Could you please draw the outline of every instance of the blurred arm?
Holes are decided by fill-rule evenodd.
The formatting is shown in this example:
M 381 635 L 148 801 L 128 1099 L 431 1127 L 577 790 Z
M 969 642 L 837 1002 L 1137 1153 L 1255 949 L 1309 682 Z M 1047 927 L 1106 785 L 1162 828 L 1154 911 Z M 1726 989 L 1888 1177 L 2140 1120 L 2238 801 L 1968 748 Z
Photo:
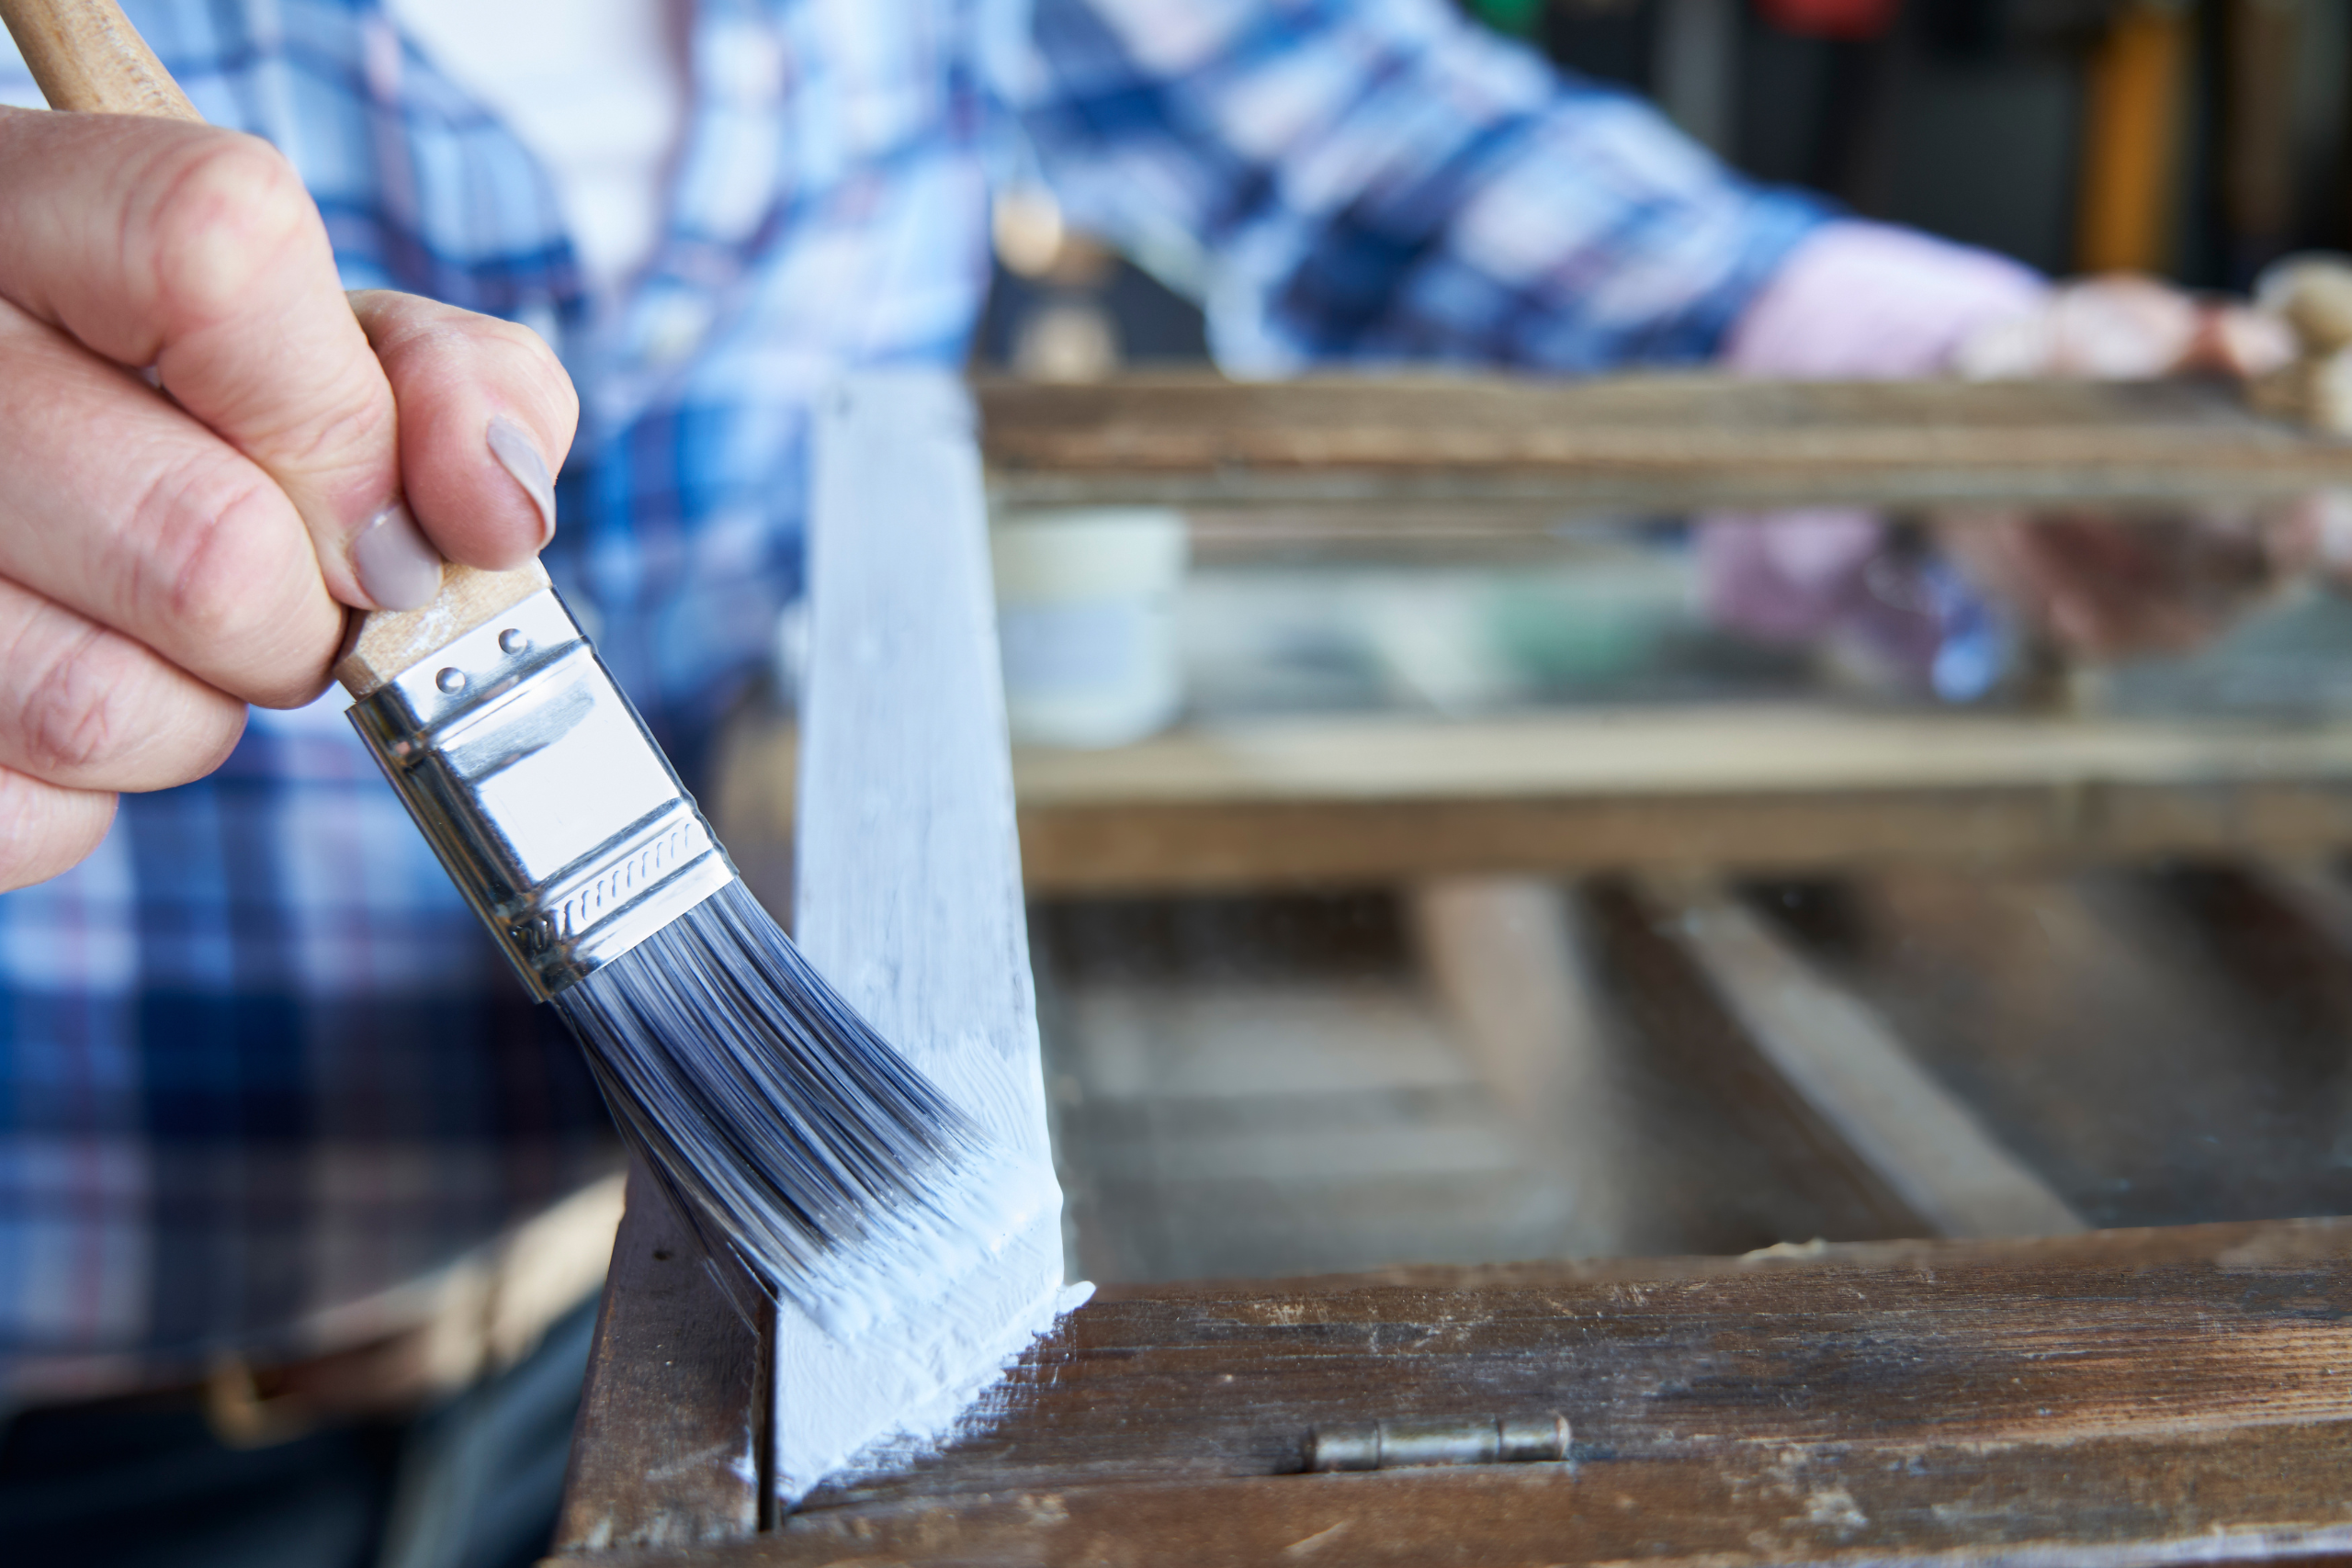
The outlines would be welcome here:
M 1038 0 L 1023 113 L 1046 177 L 1074 222 L 1125 248 L 1203 299 L 1217 358 L 1236 373 L 1271 376 L 1317 363 L 1418 360 L 1589 372 L 1631 362 L 1690 362 L 1713 357 L 1749 300 L 1825 216 L 1811 198 L 1740 180 L 1638 99 L 1558 73 L 1530 52 L 1490 37 L 1438 0 L 1216 0 L 1175 6 L 1147 0 Z

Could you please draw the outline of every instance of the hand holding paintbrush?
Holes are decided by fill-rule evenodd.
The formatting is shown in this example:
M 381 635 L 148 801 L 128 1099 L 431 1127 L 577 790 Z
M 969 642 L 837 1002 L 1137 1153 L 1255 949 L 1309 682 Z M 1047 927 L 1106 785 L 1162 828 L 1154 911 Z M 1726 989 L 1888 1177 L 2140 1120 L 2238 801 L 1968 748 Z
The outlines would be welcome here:
M 182 123 L 194 114 L 110 0 L 0 0 L 0 9 L 56 108 L 91 112 L 0 119 L 0 396 L 18 405 L 0 425 L 0 572 L 15 581 L 18 637 L 95 645 L 147 685 L 87 700 L 151 729 L 187 731 L 136 772 L 115 758 L 62 778 L 20 773 L 17 863 L 41 875 L 79 856 L 105 824 L 84 802 L 105 787 L 156 787 L 205 771 L 233 739 L 244 697 L 299 703 L 316 693 L 346 604 L 370 611 L 334 671 L 356 699 L 352 718 L 447 868 L 529 988 L 571 1023 L 624 1133 L 710 1243 L 842 1337 L 934 1298 L 1055 1196 L 1049 1173 L 1009 1163 L 813 973 L 756 902 L 534 560 L 554 526 L 547 462 L 569 443 L 575 409 L 560 372 L 527 333 L 399 295 L 341 296 L 323 226 L 283 162 L 258 143 Z M 440 547 L 464 565 L 443 572 L 409 509 Z
M 345 637 L 345 609 L 413 608 L 441 592 L 441 560 L 503 570 L 526 565 L 553 530 L 551 472 L 570 444 L 577 410 L 570 382 L 546 345 L 525 329 L 404 294 L 344 294 L 322 222 L 286 160 L 258 139 L 204 127 L 127 27 L 83 28 L 94 8 L 20 3 L 6 11 L 28 58 L 66 107 L 171 113 L 168 119 L 0 110 L 0 888 L 41 880 L 82 859 L 107 831 L 114 791 L 161 788 L 207 773 L 237 740 L 247 703 L 295 706 L 317 695 Z

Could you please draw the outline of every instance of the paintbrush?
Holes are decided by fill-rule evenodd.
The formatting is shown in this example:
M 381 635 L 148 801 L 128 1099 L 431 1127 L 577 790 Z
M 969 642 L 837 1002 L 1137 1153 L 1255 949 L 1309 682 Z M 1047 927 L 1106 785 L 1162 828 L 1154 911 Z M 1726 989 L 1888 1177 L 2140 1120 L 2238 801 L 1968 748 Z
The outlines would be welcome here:
M 1032 1167 L 1008 1159 L 814 972 L 744 886 L 707 823 L 538 565 L 502 573 L 447 565 L 439 598 L 419 610 L 367 614 L 334 673 L 354 698 L 350 719 L 444 865 L 534 996 L 555 1006 L 578 1038 L 622 1134 L 680 1207 L 716 1259 L 731 1255 L 770 1293 L 793 1302 L 845 1340 L 935 1295 L 1051 1201 L 1050 1181 Z M 0 0 L 4 17 L 52 108 L 201 119 L 112 0 Z

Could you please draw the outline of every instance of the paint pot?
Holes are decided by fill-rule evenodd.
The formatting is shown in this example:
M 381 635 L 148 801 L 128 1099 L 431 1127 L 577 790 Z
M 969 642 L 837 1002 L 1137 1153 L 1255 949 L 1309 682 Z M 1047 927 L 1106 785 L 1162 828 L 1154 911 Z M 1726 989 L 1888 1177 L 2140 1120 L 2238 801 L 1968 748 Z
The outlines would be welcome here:
M 1176 631 L 1176 604 L 1188 560 L 1187 531 L 1181 513 L 1159 508 L 1094 508 L 1025 512 L 1000 517 L 990 532 L 1007 709 L 1012 739 L 1020 743 L 1081 748 L 1111 747 L 1142 739 L 1171 724 L 1182 706 L 1182 682 Z

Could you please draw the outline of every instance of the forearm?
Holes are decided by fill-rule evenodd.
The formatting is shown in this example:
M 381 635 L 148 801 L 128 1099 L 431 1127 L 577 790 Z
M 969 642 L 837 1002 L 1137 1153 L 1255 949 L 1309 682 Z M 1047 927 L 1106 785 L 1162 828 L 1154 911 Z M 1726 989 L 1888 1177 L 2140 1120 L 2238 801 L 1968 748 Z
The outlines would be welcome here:
M 1586 373 L 1634 362 L 1702 362 L 1825 214 L 1811 198 L 1744 182 L 1637 100 L 1555 72 L 1532 53 L 1492 38 L 1434 0 L 1266 0 L 1203 11 L 1129 0 L 1040 0 L 1027 121 L 1046 175 L 1075 220 L 1134 249 L 1186 246 L 1219 358 L 1237 372 L 1272 375 L 1327 362 L 1454 362 Z
M 1720 363 L 1736 375 L 1804 379 L 1892 379 L 1944 375 L 1966 344 L 2001 324 L 2034 314 L 2049 299 L 2050 285 L 2033 271 L 1996 254 L 1874 223 L 1838 220 L 1816 230 L 1757 294 L 1725 337 Z M 1843 637 L 1913 680 L 1932 673 L 1957 620 L 1974 626 L 1983 618 L 1956 578 L 1889 555 L 1888 532 L 1876 515 L 1860 508 L 1820 508 L 1709 519 L 1699 529 L 1699 564 L 1708 609 L 1719 624 L 1780 642 Z

